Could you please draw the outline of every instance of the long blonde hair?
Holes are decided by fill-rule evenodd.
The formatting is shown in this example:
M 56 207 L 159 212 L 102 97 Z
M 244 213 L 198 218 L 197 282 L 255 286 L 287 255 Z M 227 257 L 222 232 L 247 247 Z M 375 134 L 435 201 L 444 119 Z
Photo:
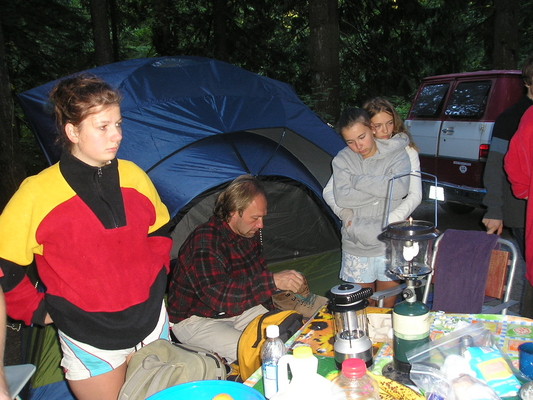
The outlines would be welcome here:
M 363 106 L 363 108 L 368 114 L 371 120 L 376 114 L 383 112 L 388 114 L 393 117 L 393 131 L 392 136 L 400 132 L 406 133 L 409 139 L 409 146 L 417 151 L 419 151 L 404 123 L 400 117 L 398 113 L 394 107 L 387 99 L 380 97 L 376 97 L 366 101 Z

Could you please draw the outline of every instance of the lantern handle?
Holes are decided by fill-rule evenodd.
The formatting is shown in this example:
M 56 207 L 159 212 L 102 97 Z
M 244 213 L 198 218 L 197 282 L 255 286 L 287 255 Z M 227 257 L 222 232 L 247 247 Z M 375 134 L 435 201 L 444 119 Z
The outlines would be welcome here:
M 395 179 L 398 179 L 410 175 L 420 177 L 420 175 L 425 175 L 433 178 L 435 183 L 434 210 L 434 224 L 435 228 L 437 227 L 438 203 L 438 197 L 437 193 L 438 183 L 437 176 L 424 172 L 416 170 L 413 170 L 408 172 L 391 177 L 391 182 L 389 198 L 387 209 L 386 218 L 385 222 L 386 222 L 385 226 L 389 226 L 389 218 L 391 205 L 392 201 L 392 197 Z

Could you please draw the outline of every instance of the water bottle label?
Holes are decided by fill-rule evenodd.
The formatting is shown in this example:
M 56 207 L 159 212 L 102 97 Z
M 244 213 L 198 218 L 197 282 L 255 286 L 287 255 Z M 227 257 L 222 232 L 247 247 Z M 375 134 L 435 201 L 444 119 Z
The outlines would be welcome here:
M 262 369 L 263 377 L 263 382 L 265 397 L 268 399 L 274 395 L 278 391 L 277 370 L 277 365 L 270 365 L 266 364 L 268 365 L 263 365 Z

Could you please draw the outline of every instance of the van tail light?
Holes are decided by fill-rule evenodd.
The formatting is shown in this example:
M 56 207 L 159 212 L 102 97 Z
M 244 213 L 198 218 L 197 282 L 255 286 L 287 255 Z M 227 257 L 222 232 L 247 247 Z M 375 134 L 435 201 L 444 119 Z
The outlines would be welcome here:
M 487 159 L 490 146 L 489 144 L 481 144 L 479 147 L 479 160 L 482 161 L 486 161 L 486 159 Z

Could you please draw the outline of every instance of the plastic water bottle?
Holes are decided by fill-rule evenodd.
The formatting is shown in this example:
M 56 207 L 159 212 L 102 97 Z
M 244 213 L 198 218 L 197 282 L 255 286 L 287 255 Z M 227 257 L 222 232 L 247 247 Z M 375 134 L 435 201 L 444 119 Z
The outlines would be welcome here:
M 267 338 L 263 344 L 261 351 L 262 370 L 264 391 L 265 397 L 269 400 L 278 390 L 278 361 L 286 352 L 286 348 L 283 342 L 279 337 L 279 327 L 276 325 L 269 325 L 266 329 L 266 334 Z
M 338 377 L 333 380 L 333 400 L 380 400 L 379 389 L 377 382 L 370 376 L 366 372 L 366 365 L 363 360 L 355 358 L 350 358 L 343 361 L 342 366 L 342 370 Z

